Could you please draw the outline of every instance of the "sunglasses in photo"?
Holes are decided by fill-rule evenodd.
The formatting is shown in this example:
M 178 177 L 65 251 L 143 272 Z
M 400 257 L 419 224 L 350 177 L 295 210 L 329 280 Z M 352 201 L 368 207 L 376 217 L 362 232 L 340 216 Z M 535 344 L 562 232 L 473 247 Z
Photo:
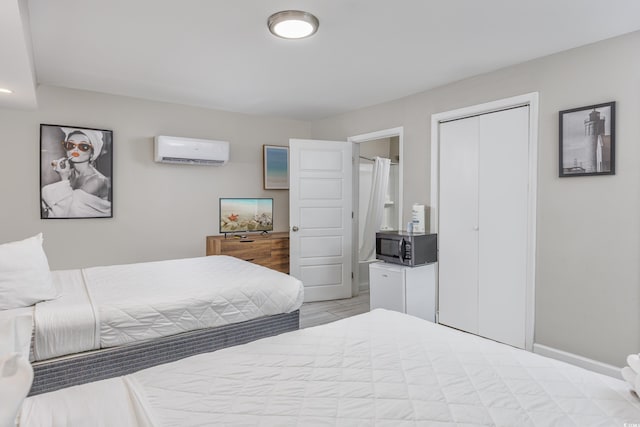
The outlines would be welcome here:
M 62 144 L 65 149 L 69 151 L 72 150 L 77 147 L 80 151 L 84 152 L 89 151 L 92 147 L 93 146 L 89 143 L 84 142 L 76 143 L 69 141 L 62 141 Z

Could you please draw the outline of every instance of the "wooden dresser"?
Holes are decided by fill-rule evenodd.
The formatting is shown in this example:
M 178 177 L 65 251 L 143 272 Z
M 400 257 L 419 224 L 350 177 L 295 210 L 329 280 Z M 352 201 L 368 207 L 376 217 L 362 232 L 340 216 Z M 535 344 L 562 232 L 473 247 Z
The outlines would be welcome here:
M 248 261 L 285 273 L 289 273 L 289 232 L 274 232 L 266 235 L 252 235 L 250 234 L 243 238 L 238 238 L 229 236 L 225 239 L 225 235 L 206 236 L 206 255 L 226 255 L 233 256 Z

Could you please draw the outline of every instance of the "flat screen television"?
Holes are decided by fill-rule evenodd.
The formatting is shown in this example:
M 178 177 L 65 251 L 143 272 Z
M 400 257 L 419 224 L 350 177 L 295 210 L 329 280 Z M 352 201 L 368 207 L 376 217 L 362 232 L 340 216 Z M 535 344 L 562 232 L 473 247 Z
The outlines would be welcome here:
M 261 232 L 265 233 L 273 230 L 273 198 L 219 198 L 220 227 L 219 231 L 221 234 L 232 233 L 255 232 Z

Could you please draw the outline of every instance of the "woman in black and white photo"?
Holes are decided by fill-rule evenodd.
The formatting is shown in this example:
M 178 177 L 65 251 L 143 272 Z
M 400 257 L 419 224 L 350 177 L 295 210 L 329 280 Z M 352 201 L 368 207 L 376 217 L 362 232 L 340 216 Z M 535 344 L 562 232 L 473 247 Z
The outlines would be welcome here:
M 49 166 L 55 173 L 57 180 L 47 185 L 43 185 L 41 193 L 42 198 L 43 218 L 76 218 L 99 217 L 111 217 L 111 184 L 110 179 L 98 170 L 95 165 L 96 160 L 103 154 L 103 149 L 105 144 L 103 131 L 90 129 L 59 127 L 65 137 L 59 142 L 65 156 L 51 161 Z M 53 176 L 50 171 L 43 171 L 42 175 Z M 56 152 L 53 146 L 50 152 Z

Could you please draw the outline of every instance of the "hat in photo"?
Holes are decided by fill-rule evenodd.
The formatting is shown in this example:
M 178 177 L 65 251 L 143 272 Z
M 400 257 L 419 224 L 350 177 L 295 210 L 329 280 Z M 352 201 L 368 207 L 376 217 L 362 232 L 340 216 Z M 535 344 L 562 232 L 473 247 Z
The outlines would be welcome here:
M 91 144 L 93 148 L 93 152 L 90 159 L 92 161 L 94 161 L 100 156 L 104 142 L 103 139 L 103 132 L 95 130 L 61 127 L 61 129 L 65 135 L 65 141 L 73 133 L 80 133 L 86 136 Z

